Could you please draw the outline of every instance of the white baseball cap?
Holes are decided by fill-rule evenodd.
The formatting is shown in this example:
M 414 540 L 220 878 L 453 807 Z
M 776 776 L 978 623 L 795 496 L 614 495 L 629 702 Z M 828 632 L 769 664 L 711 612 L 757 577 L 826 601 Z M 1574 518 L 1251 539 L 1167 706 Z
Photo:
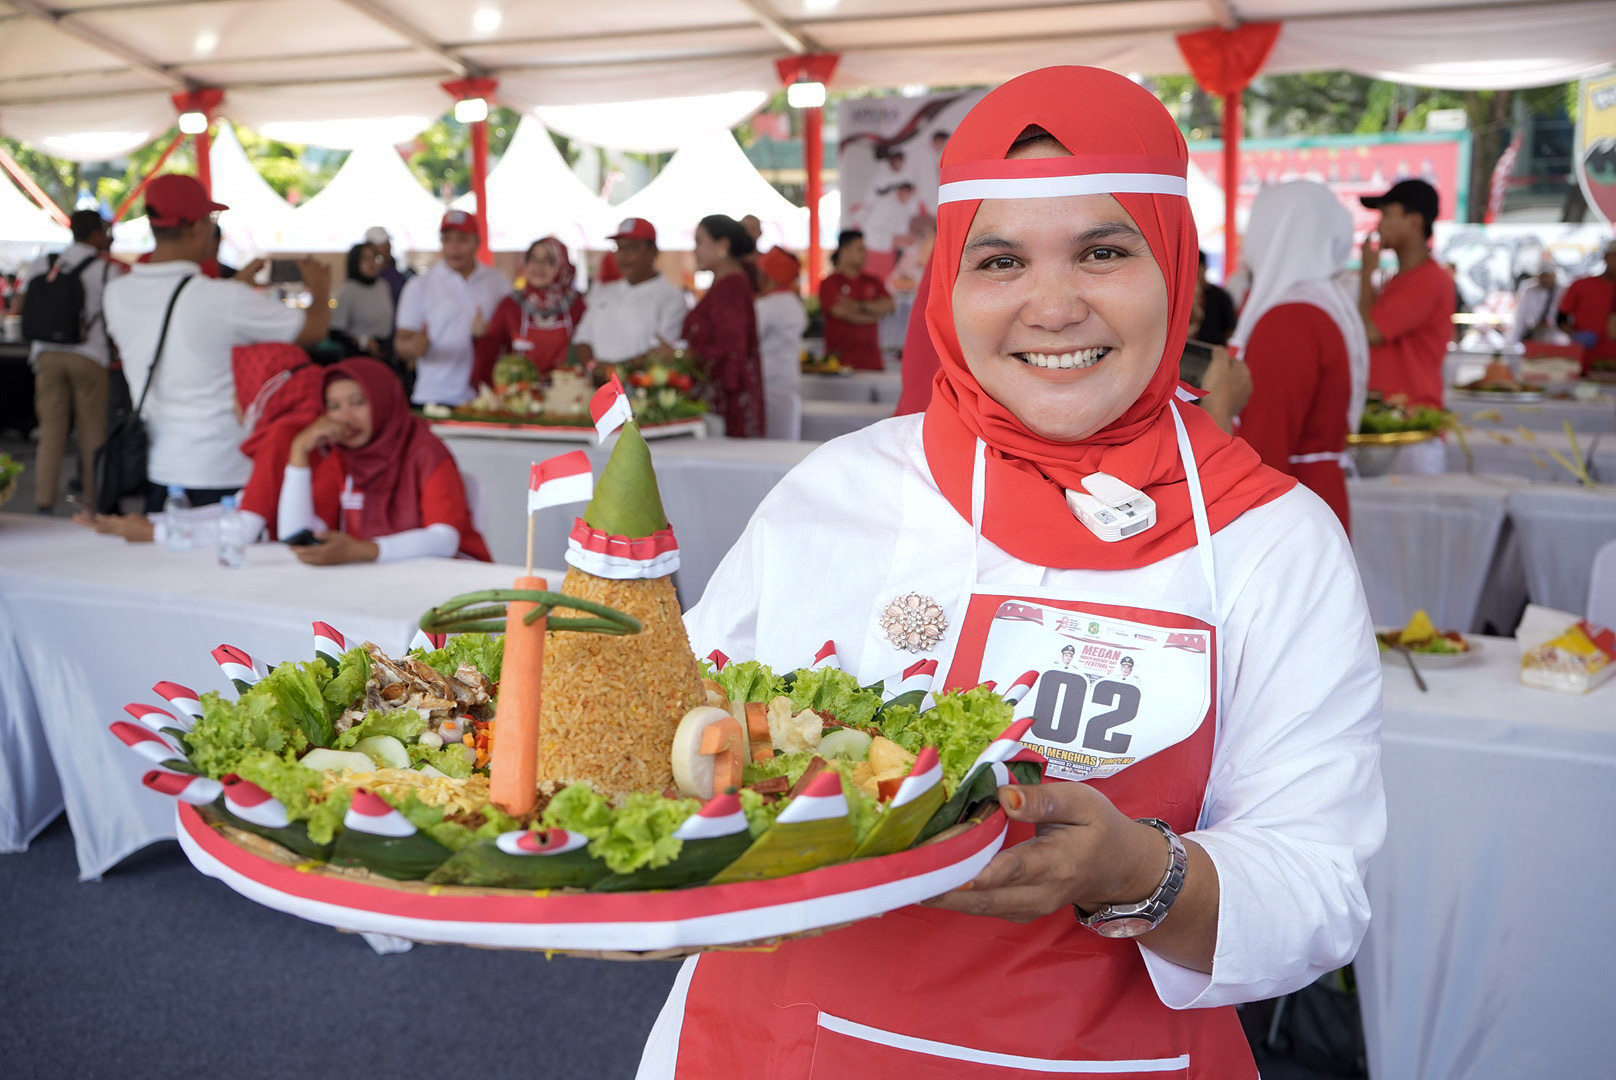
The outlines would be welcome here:
M 390 236 L 386 229 L 380 226 L 375 226 L 366 230 L 364 236 L 365 242 L 373 244 L 390 244 Z

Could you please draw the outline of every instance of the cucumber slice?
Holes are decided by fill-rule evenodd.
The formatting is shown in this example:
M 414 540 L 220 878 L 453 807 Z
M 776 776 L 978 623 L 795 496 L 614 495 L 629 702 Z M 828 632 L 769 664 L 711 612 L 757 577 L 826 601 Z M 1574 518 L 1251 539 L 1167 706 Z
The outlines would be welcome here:
M 377 767 L 405 769 L 409 769 L 412 764 L 409 754 L 400 740 L 391 735 L 378 735 L 360 740 L 355 746 L 355 750 L 373 760 Z
M 299 762 L 302 766 L 319 771 L 341 771 L 345 769 L 360 773 L 369 773 L 375 771 L 376 765 L 368 755 L 357 751 L 341 751 L 325 748 L 316 748 L 305 755 Z
M 848 728 L 839 728 L 831 731 L 823 736 L 817 748 L 818 755 L 830 759 L 838 759 L 852 761 L 867 760 L 873 740 L 871 736 L 861 731 Z

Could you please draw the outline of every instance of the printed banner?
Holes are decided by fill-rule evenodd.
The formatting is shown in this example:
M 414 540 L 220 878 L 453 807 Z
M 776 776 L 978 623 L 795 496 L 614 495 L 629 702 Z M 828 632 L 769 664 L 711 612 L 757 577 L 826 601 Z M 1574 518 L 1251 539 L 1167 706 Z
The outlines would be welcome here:
M 1580 88 L 1575 159 L 1576 176 L 1590 207 L 1605 223 L 1616 223 L 1616 72 L 1583 80 Z

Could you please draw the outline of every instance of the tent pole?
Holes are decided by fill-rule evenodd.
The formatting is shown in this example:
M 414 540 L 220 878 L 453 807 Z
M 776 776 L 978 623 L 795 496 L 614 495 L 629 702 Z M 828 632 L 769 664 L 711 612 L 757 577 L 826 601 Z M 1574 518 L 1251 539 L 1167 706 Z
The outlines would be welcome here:
M 1225 198 L 1225 247 L 1223 277 L 1225 284 L 1231 279 L 1238 265 L 1239 241 L 1237 222 L 1240 171 L 1239 166 L 1241 136 L 1243 129 L 1243 88 L 1223 95 L 1223 186 Z
M 822 257 L 820 207 L 823 189 L 822 177 L 823 157 L 822 106 L 816 106 L 804 110 L 805 161 L 806 167 L 806 198 L 809 212 L 808 265 L 808 295 L 816 295 L 822 271 Z
M 487 188 L 489 145 L 487 126 L 487 119 L 474 122 L 471 126 L 471 178 L 477 209 L 481 222 L 478 256 L 483 263 L 492 265 L 493 261 L 490 243 L 491 227 Z
M 196 175 L 209 199 L 213 197 L 211 174 L 211 149 L 212 143 L 210 122 L 210 127 L 192 137 L 196 160 Z
M 21 188 L 44 210 L 55 220 L 64 227 L 70 224 L 68 215 L 58 207 L 11 155 L 0 145 L 0 164 L 16 181 Z
M 130 192 L 118 206 L 112 218 L 114 223 L 121 221 L 124 215 L 144 191 L 147 185 L 158 175 L 171 154 L 187 137 L 182 134 L 177 134 L 164 150 L 148 172 Z

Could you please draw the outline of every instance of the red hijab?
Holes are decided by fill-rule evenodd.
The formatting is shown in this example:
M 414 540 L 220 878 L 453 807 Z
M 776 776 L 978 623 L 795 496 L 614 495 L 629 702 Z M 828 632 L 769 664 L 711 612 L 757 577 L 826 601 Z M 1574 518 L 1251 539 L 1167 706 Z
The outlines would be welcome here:
M 259 344 L 235 347 L 231 352 L 237 397 L 249 433 L 240 448 L 244 455 L 254 458 L 273 441 L 277 427 L 290 428 L 294 435 L 324 413 L 323 390 L 323 373 L 300 346 L 287 344 Z
M 576 287 L 576 269 L 571 262 L 565 245 L 554 236 L 547 236 L 535 242 L 533 246 L 546 248 L 555 259 L 557 266 L 556 274 L 550 285 L 543 286 L 525 285 L 525 306 L 532 317 L 566 318 L 579 297 Z
M 1020 560 L 1051 568 L 1129 569 L 1148 565 L 1196 545 L 1192 512 L 1171 411 L 1193 301 L 1198 260 L 1197 237 L 1183 185 L 1188 148 L 1173 119 L 1153 95 L 1120 74 L 1094 68 L 1054 66 L 1019 77 L 988 94 L 958 126 L 943 153 L 938 231 L 928 306 L 928 326 L 941 363 L 924 423 L 924 450 L 939 487 L 957 511 L 969 521 L 976 439 L 988 445 L 983 535 Z M 1054 442 L 1036 435 L 980 387 L 966 364 L 954 325 L 953 296 L 963 248 L 981 199 L 949 201 L 950 183 L 1102 175 L 1100 191 L 1111 191 L 1144 235 L 1166 281 L 1170 307 L 1165 350 L 1150 384 L 1119 419 L 1079 443 Z M 1185 406 L 1181 409 L 1196 459 L 1212 531 L 1292 488 L 1295 481 L 1263 466 L 1253 449 L 1224 433 L 1202 409 Z M 1095 472 L 1106 472 L 1148 493 L 1157 504 L 1158 524 L 1132 538 L 1107 544 L 1080 523 L 1067 506 L 1064 493 Z M 1005 160 L 1015 140 L 1030 124 L 1042 127 L 1072 153 L 1071 157 Z M 1177 194 L 1117 193 L 1116 189 L 1174 190 Z
M 401 381 L 387 365 L 370 357 L 353 357 L 325 369 L 324 387 L 348 378 L 360 384 L 371 411 L 373 436 L 370 442 L 356 450 L 338 446 L 335 452 L 340 465 L 364 498 L 361 525 L 364 538 L 391 535 L 422 526 L 422 492 L 429 477 L 451 453 L 442 441 L 432 434 L 426 422 L 410 413 Z

